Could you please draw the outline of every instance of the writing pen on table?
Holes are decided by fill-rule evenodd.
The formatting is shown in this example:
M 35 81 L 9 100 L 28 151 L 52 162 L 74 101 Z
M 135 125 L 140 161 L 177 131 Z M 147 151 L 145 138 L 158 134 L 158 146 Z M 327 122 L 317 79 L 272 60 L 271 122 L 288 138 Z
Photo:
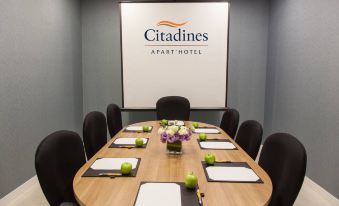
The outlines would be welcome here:
M 199 205 L 202 205 L 202 199 L 201 194 L 199 189 L 197 189 L 196 193 L 199 201 Z
M 136 148 L 136 146 L 117 146 L 120 148 L 125 148 L 129 149 Z
M 122 174 L 120 173 L 111 173 L 107 172 L 109 173 L 99 173 L 98 176 L 101 176 L 113 178 L 122 176 Z

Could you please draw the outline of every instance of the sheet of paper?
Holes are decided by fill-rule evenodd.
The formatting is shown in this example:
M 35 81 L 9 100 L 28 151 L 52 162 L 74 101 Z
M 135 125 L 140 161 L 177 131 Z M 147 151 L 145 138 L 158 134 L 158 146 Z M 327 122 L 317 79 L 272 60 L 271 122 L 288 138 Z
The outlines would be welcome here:
M 143 126 L 130 126 L 126 127 L 126 130 L 131 131 L 143 131 Z M 152 126 L 149 126 L 149 130 L 152 129 Z
M 120 170 L 121 168 L 121 164 L 125 162 L 128 162 L 132 164 L 132 169 L 135 169 L 137 165 L 138 161 L 138 159 L 136 158 L 100 158 L 102 159 L 98 159 L 92 164 L 91 168 L 95 170 Z
M 184 126 L 185 125 L 184 121 L 178 120 L 169 120 L 168 123 L 170 125 L 174 125 L 176 121 L 176 125 L 179 126 Z
M 235 149 L 236 147 L 230 142 L 226 142 L 210 141 L 203 141 L 198 143 L 200 144 L 202 148 L 209 149 Z
M 141 185 L 139 191 L 135 206 L 181 206 L 181 196 L 180 185 L 179 185 L 175 183 L 146 183 Z
M 129 145 L 135 145 L 135 140 L 138 138 L 117 138 L 114 142 L 114 144 Z M 143 139 L 144 144 L 146 144 L 148 140 L 147 138 L 140 138 Z
M 193 131 L 196 133 L 202 133 L 211 134 L 215 134 L 220 133 L 218 129 L 212 128 L 197 128 Z
M 245 167 L 236 167 L 216 166 L 207 166 L 206 170 L 210 179 L 218 181 L 232 181 L 255 182 L 260 179 L 259 178 L 254 172 L 253 170 Z

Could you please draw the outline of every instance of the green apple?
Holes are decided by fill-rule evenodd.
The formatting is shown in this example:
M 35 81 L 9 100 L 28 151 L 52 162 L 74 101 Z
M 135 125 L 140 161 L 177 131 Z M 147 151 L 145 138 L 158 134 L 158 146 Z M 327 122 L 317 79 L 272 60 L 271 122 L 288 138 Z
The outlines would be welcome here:
M 190 173 L 186 175 L 185 180 L 185 186 L 190 189 L 194 189 L 197 185 L 198 184 L 198 180 L 197 176 L 192 173 L 194 172 L 190 172 Z
M 213 165 L 215 162 L 215 155 L 210 153 L 206 154 L 204 158 L 207 165 Z
M 168 120 L 165 119 L 161 120 L 162 127 L 163 126 L 169 125 L 168 124 Z
M 121 164 L 121 173 L 124 175 L 130 174 L 130 173 L 132 170 L 132 164 L 128 162 L 125 162 Z
M 138 147 L 142 147 L 144 143 L 144 140 L 141 138 L 136 138 L 135 143 L 136 146 Z
M 200 141 L 205 141 L 207 139 L 207 135 L 204 133 L 200 133 L 199 136 Z
M 146 132 L 148 132 L 150 128 L 148 125 L 144 125 L 143 127 L 143 131 Z
M 195 128 L 199 127 L 199 123 L 197 122 L 192 122 L 192 126 Z

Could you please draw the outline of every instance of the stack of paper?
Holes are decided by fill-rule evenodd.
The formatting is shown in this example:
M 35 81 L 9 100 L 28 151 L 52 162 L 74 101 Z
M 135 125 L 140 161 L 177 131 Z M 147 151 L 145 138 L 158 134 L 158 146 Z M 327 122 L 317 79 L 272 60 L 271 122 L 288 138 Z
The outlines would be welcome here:
M 260 178 L 256 175 L 252 169 L 244 167 L 240 167 L 214 166 L 208 166 L 206 169 L 208 175 L 210 179 L 217 181 L 223 181 L 244 182 L 255 182 L 259 180 Z
M 135 140 L 138 138 L 117 138 L 114 142 L 114 144 L 129 145 L 135 145 Z M 146 144 L 148 140 L 147 138 L 140 138 L 143 139 L 144 144 Z
M 121 168 L 121 164 L 125 162 L 128 162 L 132 164 L 132 169 L 135 169 L 139 160 L 136 158 L 99 158 L 101 159 L 97 159 L 92 165 L 91 168 L 95 170 L 120 170 Z
M 198 128 L 194 129 L 194 132 L 197 133 L 201 133 L 212 134 L 216 134 L 220 133 L 218 129 L 214 128 Z
M 140 186 L 140 187 L 135 206 L 181 206 L 181 194 L 180 185 L 179 185 L 175 183 L 145 183 Z
M 201 147 L 201 148 L 208 149 L 234 149 L 236 148 L 235 145 L 234 146 L 231 142 L 225 141 L 203 141 L 199 142 L 199 143 Z

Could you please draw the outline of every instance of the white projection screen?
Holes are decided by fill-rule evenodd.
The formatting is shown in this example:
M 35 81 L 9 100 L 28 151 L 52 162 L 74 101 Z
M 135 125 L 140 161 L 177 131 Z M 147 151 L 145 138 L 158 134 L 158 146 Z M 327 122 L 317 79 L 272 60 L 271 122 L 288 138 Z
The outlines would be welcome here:
M 229 3 L 225 1 L 217 2 L 147 2 L 139 3 L 121 2 L 121 32 L 123 108 L 128 109 L 154 109 L 158 99 L 165 96 L 182 96 L 188 98 L 191 104 L 191 108 L 212 109 L 225 108 L 227 104 L 227 75 L 228 53 L 229 7 Z

